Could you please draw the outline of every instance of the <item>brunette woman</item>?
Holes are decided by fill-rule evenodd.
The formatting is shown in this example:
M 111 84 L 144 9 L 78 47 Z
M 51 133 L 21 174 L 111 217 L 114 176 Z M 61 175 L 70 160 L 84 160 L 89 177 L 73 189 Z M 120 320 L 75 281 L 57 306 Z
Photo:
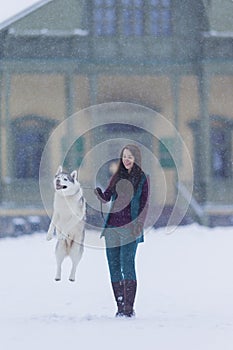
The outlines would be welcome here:
M 148 205 L 149 187 L 149 178 L 146 176 L 141 167 L 141 153 L 138 147 L 134 145 L 126 145 L 121 152 L 118 168 L 110 180 L 108 187 L 104 192 L 99 188 L 95 188 L 95 193 L 100 201 L 104 203 L 112 200 L 112 205 L 106 220 L 103 232 L 101 236 L 104 236 L 106 241 L 106 252 L 112 287 L 118 309 L 115 317 L 131 317 L 135 315 L 134 308 L 133 309 L 137 286 L 137 280 L 135 268 L 135 259 L 138 243 L 144 242 L 143 231 Z

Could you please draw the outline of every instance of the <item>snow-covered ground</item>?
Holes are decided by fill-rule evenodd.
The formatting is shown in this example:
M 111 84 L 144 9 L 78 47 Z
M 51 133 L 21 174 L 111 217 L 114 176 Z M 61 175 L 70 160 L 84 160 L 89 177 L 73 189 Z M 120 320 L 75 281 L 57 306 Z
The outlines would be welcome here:
M 56 241 L 46 242 L 44 234 L 36 234 L 19 238 L 0 239 L 0 274 L 1 278 L 0 297 L 0 347 L 5 350 L 90 349 L 203 350 L 233 350 L 233 227 L 209 229 L 195 225 L 181 227 L 171 234 L 166 234 L 164 229 L 153 230 L 146 236 L 145 243 L 140 245 L 137 256 L 138 288 L 136 303 L 137 319 L 114 319 L 115 307 L 111 290 L 104 250 L 100 249 L 86 248 L 83 258 L 77 270 L 77 279 L 75 283 L 68 282 L 70 264 L 68 259 L 64 264 L 62 282 L 54 282 L 55 266 L 54 247 Z

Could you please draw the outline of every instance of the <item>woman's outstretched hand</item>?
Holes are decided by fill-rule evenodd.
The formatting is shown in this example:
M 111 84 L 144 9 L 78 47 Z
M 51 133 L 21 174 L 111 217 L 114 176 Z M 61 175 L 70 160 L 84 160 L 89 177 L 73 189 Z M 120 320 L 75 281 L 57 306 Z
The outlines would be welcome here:
M 106 202 L 103 197 L 103 193 L 101 189 L 101 188 L 98 187 L 94 189 L 94 192 L 97 197 L 101 202 L 106 203 Z
M 102 200 L 102 196 L 103 194 L 101 188 L 98 187 L 94 189 L 94 192 L 98 199 L 101 200 Z
M 94 189 L 94 193 L 98 196 L 98 195 L 102 195 L 102 191 L 101 188 L 98 187 Z

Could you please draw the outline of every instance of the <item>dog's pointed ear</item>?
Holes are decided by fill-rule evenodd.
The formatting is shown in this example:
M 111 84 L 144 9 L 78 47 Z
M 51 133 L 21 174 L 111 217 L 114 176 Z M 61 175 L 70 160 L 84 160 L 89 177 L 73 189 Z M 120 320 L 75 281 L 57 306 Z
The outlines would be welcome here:
M 77 172 L 75 169 L 74 172 L 73 170 L 71 174 L 70 174 L 73 179 L 76 180 L 77 180 Z
M 57 175 L 62 172 L 63 169 L 61 165 L 60 165 L 57 170 L 56 175 Z

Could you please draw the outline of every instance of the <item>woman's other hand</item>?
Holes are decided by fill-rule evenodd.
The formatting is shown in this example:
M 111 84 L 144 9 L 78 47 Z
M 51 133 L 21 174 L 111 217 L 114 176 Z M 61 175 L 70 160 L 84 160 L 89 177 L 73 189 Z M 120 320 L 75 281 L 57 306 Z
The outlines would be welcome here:
M 141 223 L 136 223 L 133 229 L 133 233 L 132 231 L 134 237 L 137 238 L 141 236 L 143 229 L 143 224 Z

